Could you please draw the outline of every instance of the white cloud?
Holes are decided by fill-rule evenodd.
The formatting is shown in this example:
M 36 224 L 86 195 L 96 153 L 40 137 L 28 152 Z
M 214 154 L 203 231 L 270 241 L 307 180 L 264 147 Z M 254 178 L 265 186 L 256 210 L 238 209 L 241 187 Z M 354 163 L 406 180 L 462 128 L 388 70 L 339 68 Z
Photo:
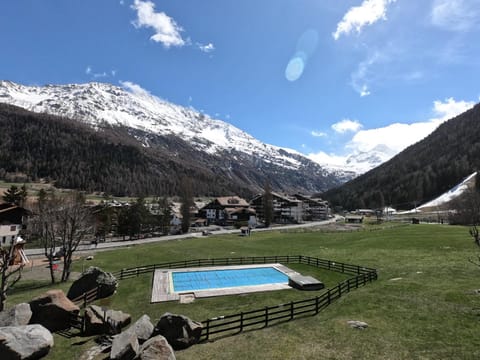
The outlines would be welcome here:
M 341 156 L 333 154 L 328 154 L 322 151 L 319 151 L 321 152 L 309 154 L 308 157 L 312 160 L 320 164 L 325 165 L 333 166 L 344 167 L 346 163 L 348 157 L 346 156 Z
M 431 23 L 435 26 L 448 30 L 461 32 L 468 31 L 476 25 L 479 13 L 480 4 L 480 0 L 435 0 L 433 4 L 432 10 L 430 15 L 431 19 Z
M 347 144 L 347 148 L 353 151 L 369 151 L 380 145 L 386 145 L 391 149 L 398 153 L 407 147 L 423 139 L 431 133 L 442 123 L 470 109 L 474 104 L 474 102 L 462 101 L 457 101 L 452 98 L 449 98 L 444 101 L 434 101 L 433 108 L 434 117 L 428 120 L 409 124 L 403 123 L 396 123 L 380 128 L 364 130 L 360 131 L 354 135 L 351 141 Z
M 371 93 L 366 84 L 363 84 L 363 85 L 360 90 L 360 96 L 363 97 L 370 95 Z
M 215 46 L 211 43 L 209 43 L 205 45 L 203 45 L 199 43 L 197 43 L 198 48 L 203 52 L 207 53 L 211 52 L 215 50 Z
M 433 110 L 436 115 L 440 117 L 439 120 L 444 121 L 450 119 L 466 111 L 474 106 L 475 102 L 471 101 L 467 101 L 459 100 L 461 101 L 456 101 L 452 97 L 445 99 L 445 102 L 443 102 L 438 100 L 434 101 L 434 106 Z
M 89 75 L 90 73 L 91 75 L 92 70 L 93 69 L 89 66 L 88 65 L 85 71 L 85 74 Z
M 317 137 L 325 137 L 328 135 L 324 132 L 313 130 L 312 130 L 311 133 L 312 136 Z
M 354 90 L 359 93 L 361 97 L 367 96 L 371 94 L 367 83 L 371 81 L 371 80 L 374 75 L 372 71 L 371 72 L 371 67 L 377 63 L 383 61 L 387 61 L 387 57 L 384 52 L 375 51 L 365 60 L 359 63 L 356 70 L 351 74 L 351 84 Z
M 457 101 L 453 98 L 448 98 L 443 101 L 434 101 L 432 111 L 433 117 L 427 120 L 409 124 L 405 123 L 394 123 L 384 127 L 380 128 L 361 130 L 356 133 L 344 148 L 346 155 L 328 154 L 322 151 L 307 155 L 313 160 L 324 165 L 326 164 L 345 168 L 350 166 L 353 171 L 358 164 L 348 164 L 347 160 L 356 155 L 366 152 L 378 151 L 385 161 L 403 150 L 409 146 L 421 140 L 433 132 L 442 123 L 466 111 L 474 106 L 475 102 L 471 101 Z M 369 168 L 363 168 L 362 173 Z M 358 167 L 357 171 L 362 167 Z
M 350 132 L 355 132 L 359 131 L 362 127 L 362 124 L 356 120 L 344 119 L 332 125 L 331 127 L 335 132 L 343 134 L 343 133 Z
M 155 12 L 155 4 L 150 1 L 135 0 L 131 8 L 137 11 L 137 18 L 132 24 L 137 28 L 145 27 L 154 29 L 155 34 L 150 37 L 151 40 L 162 43 L 167 48 L 174 46 L 184 46 L 186 42 L 179 33 L 184 30 L 176 23 L 174 19 L 170 17 L 163 12 Z
M 129 81 L 120 81 L 120 84 L 126 89 L 134 94 L 144 96 L 152 96 L 150 92 L 139 85 Z
M 381 19 L 386 20 L 387 6 L 397 0 L 364 0 L 360 6 L 351 7 L 340 22 L 337 25 L 337 29 L 332 35 L 336 41 L 343 34 L 347 35 L 354 31 L 360 33 L 363 27 L 367 25 L 371 25 Z

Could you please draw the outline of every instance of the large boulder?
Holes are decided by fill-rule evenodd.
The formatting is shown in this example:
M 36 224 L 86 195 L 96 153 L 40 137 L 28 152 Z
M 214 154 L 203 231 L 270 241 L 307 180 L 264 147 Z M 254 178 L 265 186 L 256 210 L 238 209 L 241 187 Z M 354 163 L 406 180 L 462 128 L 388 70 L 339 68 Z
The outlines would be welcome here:
M 175 360 L 176 358 L 174 352 L 172 348 L 166 339 L 162 335 L 158 335 L 146 341 L 140 348 L 137 355 L 136 360 Z
M 124 332 L 117 335 L 113 338 L 111 350 L 110 355 L 110 359 L 115 360 L 129 360 L 134 359 L 137 354 L 139 349 L 139 345 L 137 337 L 131 333 Z
M 62 290 L 50 290 L 29 302 L 32 313 L 32 316 L 30 320 L 30 324 L 41 324 L 49 330 L 53 332 L 70 328 L 71 318 L 78 315 L 80 308 L 67 298 Z
M 149 339 L 152 335 L 154 330 L 154 326 L 151 321 L 149 315 L 143 315 L 133 324 L 127 329 L 123 332 L 134 333 L 140 343 L 143 343 Z
M 89 305 L 85 311 L 85 335 L 108 334 L 115 334 L 120 332 L 120 330 L 131 322 L 131 318 L 130 314 L 119 311 L 104 308 L 94 305 Z
M 94 289 L 98 289 L 97 295 L 97 299 L 108 297 L 115 293 L 118 285 L 117 279 L 110 273 L 108 273 L 97 267 L 89 267 L 80 277 L 80 278 L 73 282 L 67 294 L 68 298 L 73 300 Z
M 0 327 L 13 326 L 19 326 L 28 325 L 32 316 L 32 312 L 29 304 L 25 303 L 21 303 L 10 309 L 0 312 Z
M 13 360 L 26 359 L 30 360 L 39 359 L 47 355 L 50 349 L 54 344 L 53 336 L 46 328 L 40 325 L 26 325 L 24 326 L 0 327 L 0 358 L 3 360 Z
M 178 350 L 187 348 L 192 345 L 198 343 L 201 335 L 202 327 L 201 323 L 194 321 L 183 315 L 172 314 L 167 312 L 159 320 L 155 328 L 153 336 L 160 335 L 164 336 L 173 348 L 173 349 Z

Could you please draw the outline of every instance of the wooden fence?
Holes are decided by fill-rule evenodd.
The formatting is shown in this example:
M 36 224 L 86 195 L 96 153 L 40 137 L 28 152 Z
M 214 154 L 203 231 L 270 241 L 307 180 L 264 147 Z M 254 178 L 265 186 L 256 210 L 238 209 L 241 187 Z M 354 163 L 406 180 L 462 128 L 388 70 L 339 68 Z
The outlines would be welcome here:
M 200 341 L 207 341 L 216 338 L 234 335 L 247 330 L 253 330 L 263 328 L 305 316 L 315 315 L 345 294 L 377 279 L 377 273 L 376 269 L 302 255 L 284 255 L 282 256 L 267 256 L 205 259 L 198 259 L 148 265 L 132 268 L 125 268 L 112 273 L 116 278 L 120 280 L 139 276 L 143 274 L 152 273 L 157 269 L 169 269 L 193 267 L 266 264 L 271 263 L 295 263 L 304 264 L 332 271 L 354 275 L 350 278 L 325 291 L 321 295 L 306 299 L 262 308 L 225 316 L 219 316 L 202 321 L 203 328 Z M 97 299 L 98 288 L 95 288 L 71 301 L 85 306 L 89 303 Z M 84 330 L 84 319 L 79 314 L 72 322 L 72 327 Z
M 337 272 L 352 274 L 365 274 L 371 272 L 377 273 L 375 269 L 368 268 L 357 265 L 352 265 L 334 261 L 322 259 L 301 255 L 284 255 L 282 256 L 270 256 L 248 257 L 224 258 L 200 259 L 188 260 L 173 262 L 154 264 L 131 268 L 125 268 L 113 273 L 116 278 L 120 280 L 137 276 L 148 273 L 152 273 L 157 269 L 169 269 L 193 267 L 220 266 L 239 265 L 267 264 L 270 263 L 296 263 L 305 264 Z
M 323 309 L 346 293 L 365 285 L 377 278 L 376 272 L 370 272 L 365 274 L 361 274 L 342 282 L 318 296 L 306 299 L 257 309 L 246 312 L 241 312 L 236 314 L 211 318 L 201 322 L 203 326 L 200 341 L 207 341 L 212 339 L 212 337 L 222 337 L 234 335 L 247 330 L 253 330 L 263 328 L 305 316 L 318 314 Z

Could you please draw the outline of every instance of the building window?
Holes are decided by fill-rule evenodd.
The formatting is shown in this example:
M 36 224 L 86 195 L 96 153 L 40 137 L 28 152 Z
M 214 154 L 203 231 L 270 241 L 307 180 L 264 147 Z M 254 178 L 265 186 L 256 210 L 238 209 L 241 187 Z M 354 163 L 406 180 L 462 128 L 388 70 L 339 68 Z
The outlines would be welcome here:
M 12 225 L 10 228 L 10 231 L 14 232 L 15 230 L 16 232 L 16 225 Z

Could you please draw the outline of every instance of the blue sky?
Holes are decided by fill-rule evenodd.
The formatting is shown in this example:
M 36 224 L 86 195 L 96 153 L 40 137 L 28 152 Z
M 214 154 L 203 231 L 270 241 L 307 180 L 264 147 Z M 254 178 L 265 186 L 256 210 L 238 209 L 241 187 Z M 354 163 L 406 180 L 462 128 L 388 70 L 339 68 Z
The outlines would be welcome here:
M 0 2 L 0 78 L 30 85 L 77 83 L 97 81 L 121 85 L 124 81 L 137 84 L 154 95 L 181 105 L 190 106 L 211 116 L 229 122 L 265 142 L 297 150 L 321 161 L 341 162 L 349 153 L 368 150 L 379 144 L 384 144 L 397 151 L 426 135 L 444 120 L 467 109 L 480 100 L 480 0 L 245 0 L 239 1 L 217 0 L 61 0 L 8 0 Z

